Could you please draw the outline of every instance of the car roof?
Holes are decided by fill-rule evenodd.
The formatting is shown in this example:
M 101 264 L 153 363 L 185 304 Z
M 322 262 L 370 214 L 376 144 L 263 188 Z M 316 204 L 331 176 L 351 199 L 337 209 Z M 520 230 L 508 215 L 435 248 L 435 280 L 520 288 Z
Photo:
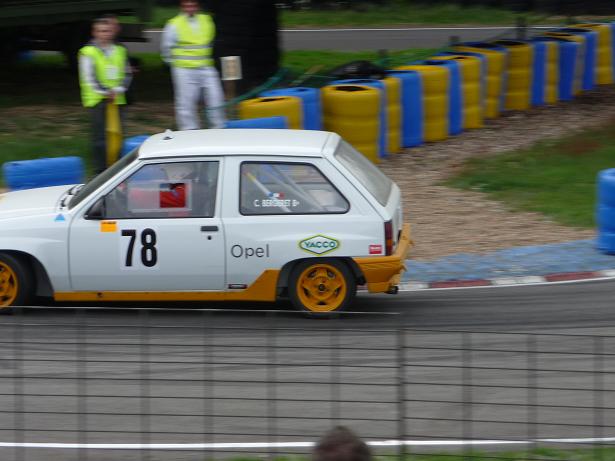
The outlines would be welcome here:
M 139 159 L 181 157 L 189 156 L 254 155 L 312 157 L 323 157 L 339 143 L 340 137 L 333 133 L 319 131 L 273 129 L 210 129 L 206 130 L 170 131 L 152 136 L 143 143 L 139 151 Z

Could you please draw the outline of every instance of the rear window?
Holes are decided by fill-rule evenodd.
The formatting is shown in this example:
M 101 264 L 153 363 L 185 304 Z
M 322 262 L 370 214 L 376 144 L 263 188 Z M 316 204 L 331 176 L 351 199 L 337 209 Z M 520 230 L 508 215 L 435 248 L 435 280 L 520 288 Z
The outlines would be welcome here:
M 386 206 L 390 195 L 393 182 L 377 168 L 374 164 L 345 141 L 342 141 L 335 153 L 335 157 L 368 191 L 382 206 Z

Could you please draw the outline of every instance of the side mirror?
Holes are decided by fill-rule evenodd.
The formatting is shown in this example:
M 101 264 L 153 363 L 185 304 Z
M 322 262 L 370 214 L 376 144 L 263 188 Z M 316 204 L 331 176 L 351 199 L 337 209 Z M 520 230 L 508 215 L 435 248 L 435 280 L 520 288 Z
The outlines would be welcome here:
M 103 197 L 96 202 L 88 211 L 85 215 L 85 219 L 90 220 L 101 220 L 105 219 L 105 198 Z

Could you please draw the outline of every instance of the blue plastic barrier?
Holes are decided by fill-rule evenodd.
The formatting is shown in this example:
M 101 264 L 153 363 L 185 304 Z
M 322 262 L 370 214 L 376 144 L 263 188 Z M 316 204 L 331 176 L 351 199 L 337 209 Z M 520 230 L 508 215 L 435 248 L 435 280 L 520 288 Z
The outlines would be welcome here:
M 555 37 L 539 37 L 536 39 L 553 40 L 558 43 L 559 51 L 559 99 L 563 101 L 570 101 L 574 98 L 577 63 L 580 58 L 582 47 L 579 43 Z
M 423 111 L 422 88 L 422 81 L 420 73 L 413 71 L 403 71 L 387 71 L 387 76 L 399 79 L 401 83 L 402 129 L 402 147 L 414 147 L 423 144 Z
M 597 245 L 599 250 L 608 254 L 615 254 L 615 168 L 601 171 L 598 175 L 598 205 L 597 210 L 598 236 Z
M 120 153 L 120 157 L 123 157 L 142 145 L 150 136 L 148 135 L 139 135 L 125 139 Z
M 374 79 L 345 79 L 339 80 L 330 83 L 330 85 L 361 85 L 374 87 L 380 90 L 381 98 L 380 132 L 379 147 L 380 145 L 379 152 L 380 157 L 386 157 L 388 153 L 387 145 L 388 135 L 387 112 L 387 104 L 386 89 L 385 85 L 382 81 Z
M 453 60 L 428 60 L 421 62 L 428 65 L 434 65 L 448 67 L 450 75 L 449 96 L 449 135 L 459 135 L 463 130 L 464 117 L 463 114 L 463 100 L 462 79 L 460 67 L 458 62 Z
M 582 35 L 585 39 L 585 45 L 584 66 L 582 90 L 591 90 L 595 87 L 597 66 L 598 36 L 597 32 L 588 29 L 572 28 L 562 28 L 560 29 L 556 29 L 557 32 L 564 32 L 577 35 Z
M 288 124 L 287 117 L 283 116 L 274 116 L 272 117 L 267 117 L 237 120 L 227 121 L 225 128 L 230 129 L 246 129 L 244 128 L 253 129 L 288 129 Z
M 287 96 L 298 97 L 302 99 L 303 104 L 304 129 L 311 130 L 322 130 L 323 128 L 321 102 L 319 89 L 306 87 L 296 87 L 292 88 L 276 89 L 264 92 L 259 95 L 262 97 Z
M 536 38 L 528 41 L 532 44 L 534 50 L 533 57 L 533 67 L 531 91 L 531 101 L 532 105 L 537 106 L 544 105 L 546 102 L 547 68 L 547 46 L 544 40 L 539 39 L 541 38 Z
M 46 158 L 33 160 L 6 162 L 3 166 L 3 172 L 6 183 L 9 189 L 14 191 L 46 187 L 63 185 L 80 184 L 84 182 L 84 166 L 81 157 L 59 157 L 57 158 Z

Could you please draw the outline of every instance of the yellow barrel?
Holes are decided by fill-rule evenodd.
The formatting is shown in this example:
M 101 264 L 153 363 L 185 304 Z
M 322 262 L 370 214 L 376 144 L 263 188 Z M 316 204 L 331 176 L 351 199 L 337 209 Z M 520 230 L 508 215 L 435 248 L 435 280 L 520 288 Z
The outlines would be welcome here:
M 421 75 L 423 94 L 423 103 L 424 119 L 423 121 L 424 133 L 423 137 L 426 142 L 432 142 L 444 140 L 448 138 L 449 130 L 449 95 L 450 79 L 449 70 L 443 66 L 419 65 L 407 65 L 394 68 L 397 70 L 412 70 L 417 72 Z
M 505 47 L 509 53 L 508 57 L 507 78 L 505 102 L 505 108 L 508 110 L 528 110 L 531 106 L 532 83 L 533 71 L 533 57 L 534 53 L 532 45 L 524 42 L 512 40 L 498 40 L 493 43 Z
M 401 83 L 399 79 L 394 77 L 388 77 L 382 80 L 385 86 L 386 91 L 387 117 L 387 149 L 389 153 L 398 153 L 401 151 L 402 123 L 401 88 Z
M 577 42 L 580 46 L 580 51 L 577 57 L 574 81 L 574 94 L 577 95 L 582 91 L 583 81 L 583 77 L 585 65 L 586 39 L 581 35 L 563 32 L 549 31 L 544 34 L 544 36 L 557 38 L 564 40 Z
M 292 96 L 279 96 L 275 97 L 264 97 L 251 99 L 243 101 L 239 104 L 239 119 L 247 119 L 278 116 L 286 116 L 290 129 L 303 129 L 303 107 L 301 98 Z
M 613 66 L 613 52 L 612 48 L 613 44 L 612 37 L 612 30 L 609 24 L 592 23 L 588 24 L 577 24 L 570 27 L 589 29 L 598 33 L 597 56 L 596 83 L 599 84 L 610 84 L 614 83 Z
M 484 96 L 482 63 L 481 59 L 475 56 L 457 55 L 442 55 L 428 58 L 431 60 L 453 60 L 458 62 L 462 78 L 463 108 L 463 129 L 475 129 L 484 127 Z
M 556 104 L 559 100 L 559 46 L 557 42 L 553 41 L 542 42 L 546 45 L 546 81 L 545 102 L 548 104 Z
M 502 96 L 504 89 L 504 79 L 506 67 L 506 54 L 503 52 L 477 47 L 459 45 L 452 47 L 454 51 L 478 53 L 484 56 L 487 62 L 486 76 L 485 117 L 490 119 L 499 117 L 500 113 Z
M 378 88 L 362 85 L 332 85 L 323 87 L 321 91 L 322 106 L 325 130 L 334 132 L 338 134 L 374 163 L 379 163 L 381 112 L 381 94 Z

